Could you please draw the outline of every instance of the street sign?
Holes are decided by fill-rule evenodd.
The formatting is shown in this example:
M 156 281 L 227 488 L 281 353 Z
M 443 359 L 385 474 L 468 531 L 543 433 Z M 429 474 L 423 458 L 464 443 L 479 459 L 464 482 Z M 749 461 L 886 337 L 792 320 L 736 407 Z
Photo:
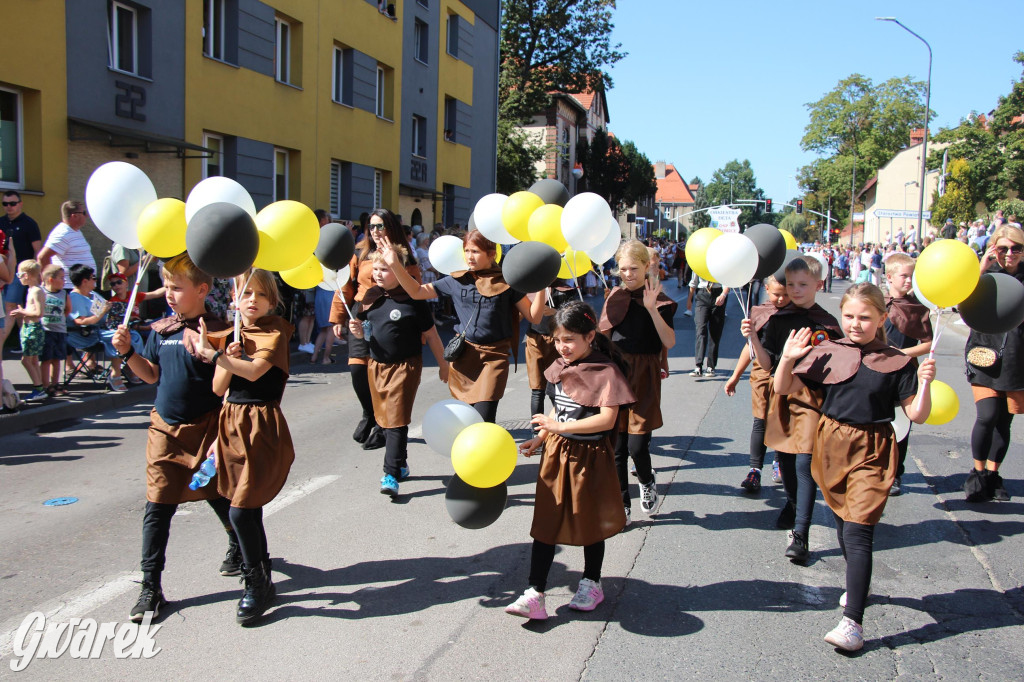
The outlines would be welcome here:
M 816 225 L 816 221 L 814 220 L 810 220 L 809 223 L 810 226 L 814 226 Z
M 914 210 L 900 210 L 874 209 L 872 212 L 875 218 L 886 218 L 911 219 L 916 220 L 918 216 L 918 212 Z M 923 211 L 923 219 L 931 219 L 931 211 Z
M 856 222 L 864 222 L 865 216 L 866 215 L 862 212 L 855 212 L 853 215 L 853 221 Z

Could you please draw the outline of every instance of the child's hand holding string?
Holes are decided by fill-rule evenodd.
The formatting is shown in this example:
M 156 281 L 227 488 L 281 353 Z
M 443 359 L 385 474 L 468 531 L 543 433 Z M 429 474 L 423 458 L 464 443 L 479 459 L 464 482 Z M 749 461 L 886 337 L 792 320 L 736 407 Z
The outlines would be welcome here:
M 236 341 L 229 344 L 225 351 L 225 355 L 232 358 L 241 358 L 243 353 L 242 352 L 242 344 Z
M 790 333 L 782 352 L 782 359 L 789 361 L 790 364 L 794 364 L 809 353 L 811 349 L 811 331 L 808 327 L 799 330 L 795 330 Z
M 741 325 L 740 329 L 741 333 L 744 338 L 749 338 L 753 333 L 753 322 L 748 318 L 746 318 L 741 321 Z
M 935 359 L 925 359 L 920 365 L 917 371 L 919 383 L 924 384 L 932 382 L 936 378 Z

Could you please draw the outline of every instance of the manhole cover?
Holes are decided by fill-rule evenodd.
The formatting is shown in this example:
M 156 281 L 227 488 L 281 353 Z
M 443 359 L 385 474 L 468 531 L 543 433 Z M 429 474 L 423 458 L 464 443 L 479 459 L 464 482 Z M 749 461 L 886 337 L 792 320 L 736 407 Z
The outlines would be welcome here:
M 78 501 L 78 497 L 59 497 L 50 499 L 44 502 L 44 506 L 63 506 L 72 504 Z

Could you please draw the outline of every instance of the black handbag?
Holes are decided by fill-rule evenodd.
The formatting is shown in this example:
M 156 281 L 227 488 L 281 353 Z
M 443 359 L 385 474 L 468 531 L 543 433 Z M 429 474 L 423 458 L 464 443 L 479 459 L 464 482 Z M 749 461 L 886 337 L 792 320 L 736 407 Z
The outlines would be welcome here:
M 456 334 L 448 343 L 445 347 L 443 354 L 444 359 L 450 363 L 458 359 L 465 350 L 466 334 L 470 325 L 474 325 L 479 312 L 483 297 L 480 296 L 476 310 L 472 319 L 466 326 L 462 332 Z

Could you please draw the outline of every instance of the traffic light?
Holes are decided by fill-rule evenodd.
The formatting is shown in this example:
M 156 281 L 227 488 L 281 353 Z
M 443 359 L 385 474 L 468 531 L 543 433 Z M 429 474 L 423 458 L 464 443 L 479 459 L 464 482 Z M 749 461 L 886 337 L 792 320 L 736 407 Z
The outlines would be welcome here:
M 771 200 L 770 198 L 765 200 L 765 211 L 768 215 L 772 213 L 772 198 Z
M 796 213 L 798 214 L 802 214 L 803 212 L 803 200 L 798 199 L 796 203 Z

